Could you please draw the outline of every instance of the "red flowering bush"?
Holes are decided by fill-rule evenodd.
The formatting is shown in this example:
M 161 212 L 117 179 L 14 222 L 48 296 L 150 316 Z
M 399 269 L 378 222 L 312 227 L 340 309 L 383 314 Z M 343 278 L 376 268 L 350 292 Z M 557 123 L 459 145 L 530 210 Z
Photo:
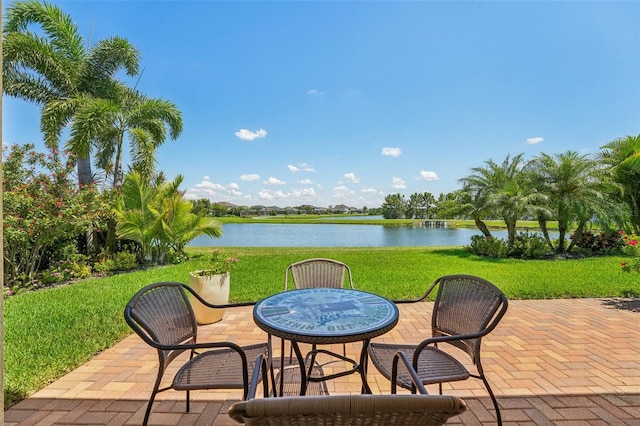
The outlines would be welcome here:
M 5 285 L 13 293 L 36 283 L 34 279 L 39 270 L 58 265 L 56 261 L 69 260 L 55 255 L 61 247 L 76 246 L 76 239 L 81 236 L 92 226 L 99 227 L 104 226 L 106 218 L 111 209 L 95 187 L 80 188 L 69 178 L 72 174 L 74 162 L 72 156 L 63 161 L 55 151 L 48 154 L 36 153 L 32 144 L 12 146 L 3 153 L 4 178 L 3 182 L 4 198 L 3 202 L 4 216 L 4 256 Z
M 621 237 L 625 243 L 625 245 L 623 248 L 623 252 L 631 257 L 630 261 L 621 263 L 622 270 L 625 272 L 630 272 L 634 271 L 640 273 L 640 237 L 635 235 L 627 235 L 624 231 L 620 231 Z

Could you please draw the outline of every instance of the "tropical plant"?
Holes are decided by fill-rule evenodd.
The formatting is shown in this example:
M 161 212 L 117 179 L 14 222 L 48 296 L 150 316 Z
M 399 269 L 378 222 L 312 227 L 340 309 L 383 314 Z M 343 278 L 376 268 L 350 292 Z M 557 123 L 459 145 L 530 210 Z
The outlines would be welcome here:
M 102 40 L 90 47 L 83 39 L 71 18 L 58 7 L 38 0 L 16 1 L 7 8 L 4 26 L 3 55 L 3 89 L 6 94 L 40 105 L 41 109 L 40 127 L 48 147 L 57 147 L 62 130 L 87 101 L 94 98 L 112 98 L 117 92 L 116 74 L 123 69 L 131 77 L 138 73 L 139 51 L 124 38 L 114 37 Z M 78 183 L 82 185 L 92 183 L 90 156 L 91 146 L 75 146 L 73 152 L 77 157 Z
M 169 136 L 173 141 L 181 134 L 183 126 L 181 113 L 173 103 L 165 100 L 148 98 L 137 91 L 120 85 L 113 99 L 92 98 L 85 101 L 79 108 L 71 124 L 71 137 L 68 143 L 73 151 L 82 151 L 93 145 L 97 150 L 97 164 L 107 172 L 107 177 L 111 174 L 114 189 L 122 185 L 124 147 L 125 141 L 129 140 L 129 154 L 133 162 L 131 168 L 141 174 L 143 179 L 148 180 L 156 174 L 155 165 L 155 153 L 157 148 L 163 144 Z
M 492 236 L 490 231 L 484 220 L 490 212 L 490 208 L 483 197 L 484 192 L 467 187 L 467 188 L 455 191 L 441 198 L 438 208 L 438 217 L 447 218 L 469 217 L 474 220 L 475 226 L 482 232 L 484 237 L 491 238 Z
M 71 123 L 71 136 L 68 144 L 74 152 L 86 151 L 93 145 L 96 149 L 97 165 L 106 171 L 106 178 L 112 175 L 113 189 L 118 190 L 122 183 L 123 156 L 124 143 L 128 138 L 130 149 L 129 153 L 133 163 L 131 168 L 139 173 L 143 179 L 148 181 L 156 174 L 155 165 L 155 157 L 156 149 L 165 142 L 166 138 L 176 139 L 182 131 L 182 121 L 181 114 L 174 104 L 162 99 L 151 99 L 120 84 L 113 99 L 87 98 L 80 106 Z M 105 246 L 108 252 L 115 251 L 116 224 L 112 221 L 109 225 Z
M 528 214 L 533 213 L 543 197 L 533 189 L 527 176 L 523 169 L 524 165 L 523 154 L 518 154 L 512 158 L 508 155 L 502 163 L 498 164 L 491 160 L 485 161 L 485 166 L 472 168 L 472 174 L 459 180 L 466 191 L 472 194 L 478 211 L 490 211 L 504 220 L 508 234 L 508 245 L 512 246 L 515 240 L 517 220 Z
M 624 220 L 620 225 L 625 228 L 632 228 L 634 234 L 640 234 L 640 135 L 636 136 L 628 136 L 624 138 L 619 138 L 603 146 L 599 155 L 599 160 L 604 163 L 613 181 L 620 185 L 622 190 L 609 194 L 612 199 L 619 201 L 627 205 L 629 210 Z
M 220 226 L 214 219 L 196 215 L 191 212 L 192 206 L 191 202 L 184 199 L 179 187 L 183 179 L 180 175 L 171 182 L 165 182 L 161 175 L 152 182 L 145 181 L 137 171 L 127 174 L 124 180 L 121 194 L 116 204 L 115 210 L 118 221 L 117 231 L 120 238 L 134 241 L 140 244 L 142 261 L 149 263 L 164 263 L 168 253 L 172 250 L 176 253 L 182 253 L 187 243 L 200 235 L 207 235 L 211 237 L 220 237 L 222 233 Z
M 576 224 L 576 235 L 580 235 L 589 221 L 598 216 L 602 217 L 607 209 L 611 211 L 613 207 L 609 201 L 605 207 L 604 203 L 607 198 L 598 162 L 574 151 L 569 151 L 551 156 L 544 153 L 534 158 L 528 165 L 533 183 L 537 190 L 545 195 L 547 211 L 538 210 L 537 214 L 541 229 L 550 247 L 558 253 L 563 253 L 567 250 L 566 241 L 566 236 L 572 224 Z M 555 247 L 547 231 L 546 222 L 549 218 L 557 221 L 559 234 Z

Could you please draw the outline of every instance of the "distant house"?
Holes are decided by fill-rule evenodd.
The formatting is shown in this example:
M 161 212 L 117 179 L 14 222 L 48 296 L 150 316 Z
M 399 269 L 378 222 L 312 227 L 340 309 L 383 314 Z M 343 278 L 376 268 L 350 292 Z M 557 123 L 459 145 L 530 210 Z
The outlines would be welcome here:
M 351 208 L 345 205 L 341 204 L 333 207 L 333 212 L 336 213 L 340 214 L 351 213 Z

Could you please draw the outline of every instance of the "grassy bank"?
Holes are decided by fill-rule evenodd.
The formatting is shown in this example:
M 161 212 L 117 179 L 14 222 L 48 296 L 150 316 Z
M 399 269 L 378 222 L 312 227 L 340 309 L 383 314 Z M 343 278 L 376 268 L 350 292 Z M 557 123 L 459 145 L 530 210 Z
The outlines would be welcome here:
M 224 248 L 228 253 L 241 259 L 231 276 L 231 297 L 232 301 L 254 301 L 283 290 L 285 266 L 295 261 L 312 257 L 328 257 L 344 261 L 352 268 L 356 288 L 373 292 L 393 299 L 410 298 L 421 294 L 429 283 L 439 276 L 454 273 L 474 274 L 494 282 L 512 299 L 532 299 L 578 297 L 613 297 L 640 294 L 637 275 L 621 273 L 619 264 L 625 258 L 617 257 L 546 261 L 495 260 L 479 258 L 460 249 L 442 248 L 395 248 Z M 188 272 L 204 268 L 208 249 L 190 249 L 193 259 L 182 264 L 87 280 L 62 287 L 24 294 L 5 300 L 5 402 L 6 406 L 25 397 L 85 362 L 95 354 L 109 347 L 130 333 L 121 315 L 125 304 L 138 289 L 151 282 L 162 281 L 188 282 Z

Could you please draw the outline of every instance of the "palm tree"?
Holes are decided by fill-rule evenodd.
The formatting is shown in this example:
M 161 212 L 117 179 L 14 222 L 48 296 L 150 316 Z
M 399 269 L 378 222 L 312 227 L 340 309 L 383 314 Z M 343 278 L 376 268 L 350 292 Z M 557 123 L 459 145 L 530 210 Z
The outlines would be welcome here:
M 115 80 L 116 73 L 122 69 L 130 76 L 137 75 L 139 64 L 139 51 L 124 38 L 114 37 L 100 41 L 90 48 L 80 35 L 78 29 L 69 16 L 56 6 L 36 0 L 17 1 L 7 8 L 3 45 L 3 65 L 4 93 L 41 105 L 41 120 L 40 125 L 47 146 L 57 149 L 62 131 L 86 100 L 94 98 L 111 98 L 116 94 L 118 84 Z M 90 156 L 91 146 L 85 146 L 73 153 L 78 157 L 78 182 L 82 185 L 92 183 Z M 31 25 L 38 25 L 45 36 L 30 30 Z
M 439 204 L 438 217 L 448 218 L 447 217 L 453 218 L 461 216 L 466 217 L 472 217 L 476 226 L 482 233 L 485 237 L 490 238 L 492 237 L 490 230 L 484 221 L 489 212 L 486 202 L 481 198 L 482 192 L 473 191 L 469 188 L 464 188 L 447 195 Z
M 166 254 L 171 247 L 179 254 L 188 242 L 200 235 L 207 235 L 213 237 L 220 237 L 222 233 L 220 226 L 214 219 L 202 217 L 191 213 L 192 203 L 182 198 L 184 194 L 178 190 L 183 178 L 179 175 L 173 182 L 164 182 L 162 176 L 149 184 L 138 172 L 131 172 L 124 178 L 121 195 L 116 205 L 115 211 L 118 218 L 118 233 L 121 238 L 133 240 L 140 244 L 142 251 L 143 261 L 150 262 L 163 262 Z
M 508 236 L 508 244 L 511 248 L 515 240 L 517 220 L 521 218 L 528 213 L 533 212 L 540 198 L 540 194 L 536 193 L 530 185 L 526 174 L 523 170 L 524 165 L 523 154 L 519 154 L 511 158 L 508 154 L 502 164 L 498 164 L 491 160 L 485 161 L 485 166 L 473 168 L 470 175 L 460 180 L 467 192 L 473 194 L 473 199 L 477 204 L 476 209 L 485 212 L 490 211 L 503 219 L 506 225 Z
M 574 151 L 568 151 L 554 156 L 544 153 L 532 160 L 529 165 L 534 183 L 538 190 L 547 196 L 547 205 L 551 214 L 551 220 L 557 220 L 559 233 L 557 245 L 555 249 L 557 253 L 565 253 L 565 236 L 572 223 L 577 223 L 576 233 L 580 234 L 590 219 L 602 213 L 603 202 L 606 198 L 603 191 L 603 182 L 601 178 L 598 163 L 585 155 L 581 155 Z
M 628 220 L 626 226 L 630 224 L 634 234 L 640 234 L 640 135 L 636 136 L 629 136 L 617 139 L 601 147 L 599 159 L 606 167 L 611 179 L 622 187 L 622 191 L 612 194 L 614 198 L 626 204 L 630 210 Z
M 69 144 L 73 151 L 83 151 L 94 145 L 97 151 L 97 163 L 108 175 L 112 174 L 113 187 L 117 188 L 122 184 L 123 166 L 123 154 L 125 139 L 129 140 L 132 169 L 137 171 L 147 181 L 156 174 L 155 167 L 155 150 L 164 143 L 168 135 L 173 141 L 181 134 L 183 126 L 181 113 L 174 104 L 166 100 L 149 98 L 125 86 L 120 86 L 114 99 L 87 99 L 79 108 L 71 124 L 71 136 Z
M 92 145 L 96 149 L 97 165 L 104 170 L 106 180 L 111 174 L 113 188 L 117 191 L 122 184 L 124 143 L 127 138 L 130 143 L 130 153 L 133 163 L 131 169 L 137 171 L 146 183 L 156 174 L 155 165 L 155 150 L 166 141 L 168 126 L 170 139 L 176 139 L 182 131 L 182 120 L 181 113 L 173 103 L 162 99 L 151 99 L 121 84 L 114 99 L 87 98 L 76 112 L 71 124 L 71 136 L 69 142 L 72 151 L 87 151 Z M 109 224 L 105 245 L 108 251 L 115 250 L 116 232 L 116 225 L 112 220 Z

